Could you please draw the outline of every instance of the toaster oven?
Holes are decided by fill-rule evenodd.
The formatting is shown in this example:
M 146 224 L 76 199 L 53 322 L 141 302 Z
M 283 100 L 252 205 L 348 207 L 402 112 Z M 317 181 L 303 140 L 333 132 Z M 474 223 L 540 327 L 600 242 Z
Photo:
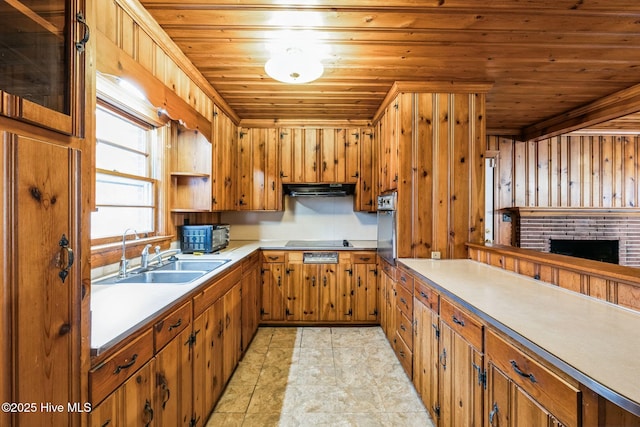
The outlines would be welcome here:
M 218 251 L 226 247 L 229 242 L 229 236 L 230 226 L 227 224 L 214 224 L 210 225 L 188 225 L 178 226 L 178 230 L 181 253 L 192 253 L 197 252 L 206 253 L 210 253 Z

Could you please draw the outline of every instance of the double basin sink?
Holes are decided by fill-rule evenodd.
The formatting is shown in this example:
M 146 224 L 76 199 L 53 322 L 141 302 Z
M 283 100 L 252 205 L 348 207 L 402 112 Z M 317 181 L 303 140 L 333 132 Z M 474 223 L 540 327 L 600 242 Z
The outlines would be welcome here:
M 178 260 L 172 261 L 152 269 L 134 271 L 124 278 L 111 277 L 98 282 L 95 284 L 153 284 L 157 283 L 166 284 L 187 284 L 199 278 L 220 267 L 230 261 L 228 258 L 221 260 Z

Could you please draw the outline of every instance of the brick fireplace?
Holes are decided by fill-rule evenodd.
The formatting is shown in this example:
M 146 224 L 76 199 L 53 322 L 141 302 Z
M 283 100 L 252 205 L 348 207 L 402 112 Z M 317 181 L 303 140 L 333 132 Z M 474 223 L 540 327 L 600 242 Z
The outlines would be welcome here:
M 613 247 L 617 247 L 617 260 L 620 265 L 635 267 L 640 267 L 640 210 L 635 209 L 559 208 L 512 208 L 507 210 L 512 219 L 512 239 L 515 246 L 546 252 L 551 252 L 551 240 L 562 241 L 575 240 L 580 251 L 585 250 L 587 246 L 593 246 L 595 252 L 611 251 Z M 595 257 L 591 259 L 608 261 Z M 559 253 L 568 253 L 564 252 L 553 251 Z

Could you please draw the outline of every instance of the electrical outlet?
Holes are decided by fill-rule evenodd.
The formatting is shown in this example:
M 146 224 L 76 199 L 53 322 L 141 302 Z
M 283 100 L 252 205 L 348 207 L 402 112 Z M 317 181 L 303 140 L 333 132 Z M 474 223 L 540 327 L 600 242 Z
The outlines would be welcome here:
M 438 251 L 432 251 L 431 254 L 431 259 L 441 259 L 441 253 Z

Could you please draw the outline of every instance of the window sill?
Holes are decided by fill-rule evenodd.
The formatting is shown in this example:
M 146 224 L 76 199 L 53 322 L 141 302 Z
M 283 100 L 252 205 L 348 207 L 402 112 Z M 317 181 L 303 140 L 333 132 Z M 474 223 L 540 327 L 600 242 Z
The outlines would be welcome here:
M 112 243 L 94 246 L 91 247 L 91 268 L 100 267 L 118 262 L 122 256 L 122 241 L 116 243 Z M 126 241 L 126 255 L 127 259 L 139 257 L 143 249 L 146 244 L 159 245 L 163 251 L 169 248 L 172 241 L 175 236 L 171 235 L 165 236 L 156 236 L 149 238 L 144 238 Z

